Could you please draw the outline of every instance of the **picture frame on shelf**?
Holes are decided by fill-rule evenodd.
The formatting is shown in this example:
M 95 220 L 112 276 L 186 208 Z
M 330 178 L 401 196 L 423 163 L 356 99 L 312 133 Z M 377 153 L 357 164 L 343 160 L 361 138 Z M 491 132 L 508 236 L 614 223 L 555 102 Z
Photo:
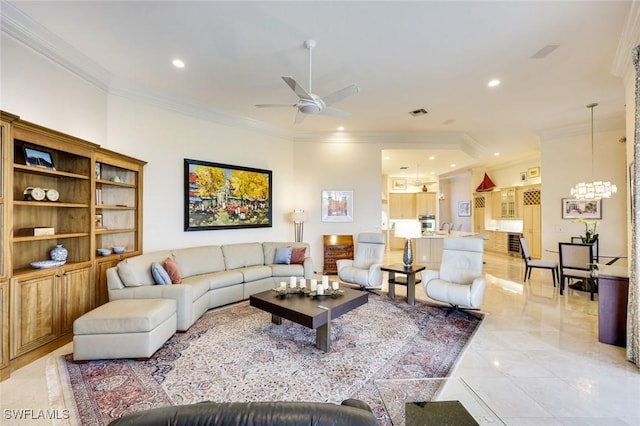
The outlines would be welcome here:
M 471 215 L 471 204 L 470 200 L 466 200 L 468 201 L 459 201 L 458 204 L 458 217 L 470 217 Z
M 322 193 L 321 208 L 322 222 L 353 222 L 353 191 L 345 190 L 324 190 Z
M 190 159 L 184 159 L 184 231 L 193 231 L 250 228 L 272 227 L 272 171 L 241 166 L 208 162 Z
M 102 214 L 95 214 L 94 219 L 94 224 L 96 229 L 104 229 L 103 216 Z
M 520 182 L 525 182 L 527 179 L 527 173 L 525 172 L 520 172 Z
M 97 162 L 95 164 L 95 179 L 100 180 L 102 179 L 102 170 L 101 163 Z
M 25 161 L 25 165 L 29 166 L 36 167 L 44 168 L 50 170 L 56 170 L 53 158 L 51 152 L 37 148 L 25 145 L 23 149 Z
M 580 200 L 573 198 L 562 198 L 562 219 L 602 219 L 602 205 L 601 200 Z
M 407 188 L 407 186 L 406 179 L 392 179 L 392 190 L 406 190 Z

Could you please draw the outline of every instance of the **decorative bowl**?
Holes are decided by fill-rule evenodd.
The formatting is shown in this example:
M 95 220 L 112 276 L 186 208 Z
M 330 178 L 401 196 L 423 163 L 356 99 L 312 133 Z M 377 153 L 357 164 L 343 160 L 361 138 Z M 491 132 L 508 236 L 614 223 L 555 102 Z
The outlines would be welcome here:
M 125 249 L 125 247 L 121 246 L 114 246 L 113 248 L 112 246 L 113 252 L 113 253 L 118 254 L 124 253 Z
M 112 250 L 107 248 L 98 248 L 97 251 L 98 255 L 103 256 L 107 256 L 111 254 L 112 252 Z
M 67 261 L 44 260 L 40 261 L 36 261 L 31 263 L 31 267 L 38 269 L 44 269 L 56 267 L 64 265 Z

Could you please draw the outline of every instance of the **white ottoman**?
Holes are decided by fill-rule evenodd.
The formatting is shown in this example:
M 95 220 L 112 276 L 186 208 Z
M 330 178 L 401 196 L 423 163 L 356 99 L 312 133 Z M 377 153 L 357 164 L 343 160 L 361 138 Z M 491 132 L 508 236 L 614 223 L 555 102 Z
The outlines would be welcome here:
M 149 358 L 177 331 L 176 301 L 172 299 L 123 299 L 109 302 L 83 315 L 74 321 L 73 355 L 74 361 L 102 359 L 131 358 Z

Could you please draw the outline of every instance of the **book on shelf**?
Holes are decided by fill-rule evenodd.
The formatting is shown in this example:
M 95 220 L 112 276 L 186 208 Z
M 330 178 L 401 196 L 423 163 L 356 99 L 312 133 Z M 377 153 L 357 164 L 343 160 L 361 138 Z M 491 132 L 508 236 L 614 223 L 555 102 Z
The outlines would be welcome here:
M 20 229 L 16 232 L 16 236 L 40 236 L 55 235 L 55 228 L 51 227 L 30 227 L 28 228 L 24 228 Z
M 96 200 L 95 201 L 96 205 L 102 205 L 102 190 L 100 189 L 96 189 L 96 193 L 95 196 Z

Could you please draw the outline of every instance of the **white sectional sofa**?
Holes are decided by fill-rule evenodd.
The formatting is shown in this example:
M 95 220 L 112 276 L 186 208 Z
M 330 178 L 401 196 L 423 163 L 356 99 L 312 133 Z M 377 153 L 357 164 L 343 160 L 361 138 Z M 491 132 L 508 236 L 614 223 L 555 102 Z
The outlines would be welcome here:
M 150 252 L 123 260 L 115 267 L 107 270 L 108 293 L 110 301 L 122 299 L 144 299 L 167 298 L 176 300 L 177 318 L 177 330 L 185 331 L 203 314 L 209 309 L 249 298 L 250 295 L 276 287 L 277 283 L 288 280 L 292 276 L 309 279 L 314 275 L 309 245 L 305 243 L 281 242 L 256 242 L 206 246 Z M 168 258 L 173 259 L 179 268 L 182 279 L 179 284 L 163 285 L 156 284 L 151 271 L 151 264 L 155 262 L 162 264 Z M 304 261 L 300 264 L 275 263 L 277 248 L 305 247 Z

